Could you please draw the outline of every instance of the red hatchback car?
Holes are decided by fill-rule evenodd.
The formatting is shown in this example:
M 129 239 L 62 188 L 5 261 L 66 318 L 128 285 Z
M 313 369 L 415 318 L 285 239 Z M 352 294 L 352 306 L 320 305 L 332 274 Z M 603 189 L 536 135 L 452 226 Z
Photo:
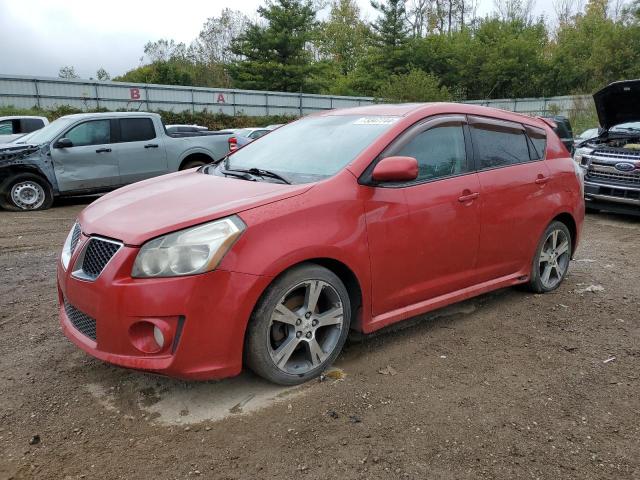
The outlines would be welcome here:
M 565 276 L 580 235 L 584 212 L 581 175 L 564 146 L 545 121 L 498 110 L 462 104 L 416 104 L 412 105 L 380 105 L 325 112 L 289 124 L 233 153 L 222 162 L 133 184 L 102 197 L 82 212 L 64 244 L 58 270 L 59 312 L 63 331 L 76 345 L 97 358 L 122 366 L 190 379 L 222 378 L 239 374 L 244 364 L 266 379 L 282 384 L 298 384 L 318 375 L 338 356 L 350 328 L 366 333 L 446 305 L 502 287 L 525 284 L 538 293 L 556 289 Z

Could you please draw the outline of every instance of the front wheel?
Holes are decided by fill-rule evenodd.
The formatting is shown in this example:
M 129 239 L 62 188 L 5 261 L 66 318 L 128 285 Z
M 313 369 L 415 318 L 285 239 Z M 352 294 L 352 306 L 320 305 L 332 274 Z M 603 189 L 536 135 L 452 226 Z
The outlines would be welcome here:
M 529 284 L 531 290 L 538 293 L 545 293 L 556 289 L 563 281 L 567 273 L 572 253 L 572 241 L 570 231 L 564 223 L 557 221 L 553 221 L 547 228 L 543 234 L 538 246 L 533 262 L 531 277 Z
M 306 264 L 291 269 L 276 280 L 267 290 L 254 311 L 248 329 L 245 348 L 245 362 L 255 373 L 272 382 L 284 385 L 297 385 L 318 376 L 336 359 L 344 344 L 348 333 L 351 317 L 351 309 L 349 295 L 342 281 L 328 269 L 314 264 Z
M 0 187 L 0 206 L 5 209 L 13 211 L 36 210 L 44 210 L 50 208 L 53 202 L 53 192 L 49 183 L 41 177 L 37 175 L 29 173 L 21 173 L 13 176 L 4 181 Z

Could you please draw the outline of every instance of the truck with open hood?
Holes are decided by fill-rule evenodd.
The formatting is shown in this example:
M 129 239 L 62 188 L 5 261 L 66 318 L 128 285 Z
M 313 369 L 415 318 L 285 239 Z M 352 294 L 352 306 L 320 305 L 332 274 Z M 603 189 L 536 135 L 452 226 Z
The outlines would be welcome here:
M 588 210 L 604 210 L 622 213 L 640 214 L 640 79 L 614 82 L 594 94 L 594 99 L 600 125 L 598 136 L 589 139 L 577 145 L 574 158 L 584 170 L 585 201 Z

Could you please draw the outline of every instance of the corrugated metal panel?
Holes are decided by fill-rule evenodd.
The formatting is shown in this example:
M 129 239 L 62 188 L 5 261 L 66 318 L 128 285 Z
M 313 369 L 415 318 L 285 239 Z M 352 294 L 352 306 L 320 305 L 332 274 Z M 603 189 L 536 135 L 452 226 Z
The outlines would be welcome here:
M 282 115 L 297 116 L 334 108 L 344 108 L 375 103 L 371 97 L 352 97 L 257 91 L 110 82 L 101 82 L 89 80 L 68 80 L 23 76 L 0 75 L 0 106 L 55 108 L 64 105 L 86 110 L 95 108 L 140 110 L 195 111 L 221 112 L 230 115 L 242 114 L 251 116 Z M 561 96 L 563 97 L 481 100 L 468 101 L 468 103 L 532 114 L 546 114 L 550 110 L 566 115 L 574 108 L 576 99 L 590 102 L 590 97 Z

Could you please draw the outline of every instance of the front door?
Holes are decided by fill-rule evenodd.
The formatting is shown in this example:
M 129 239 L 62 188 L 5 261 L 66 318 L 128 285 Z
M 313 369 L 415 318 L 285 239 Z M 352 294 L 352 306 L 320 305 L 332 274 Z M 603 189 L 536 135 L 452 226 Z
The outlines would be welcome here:
M 119 118 L 118 157 L 121 184 L 127 184 L 168 173 L 166 151 L 160 137 L 156 135 L 152 118 Z
M 59 190 L 63 193 L 67 192 L 108 188 L 119 184 L 119 170 L 116 150 L 112 141 L 113 120 L 105 119 L 86 121 L 75 125 L 62 134 L 57 140 L 64 138 L 71 140 L 71 146 L 63 148 L 55 148 L 55 140 L 51 147 L 51 154 Z
M 401 136 L 380 158 L 393 155 L 410 156 L 418 159 L 419 175 L 416 180 L 402 185 L 393 184 L 372 186 L 372 195 L 365 203 L 372 272 L 372 310 L 374 316 L 394 316 L 393 311 L 473 285 L 476 279 L 475 269 L 479 240 L 479 180 L 473 168 L 468 130 L 464 115 L 434 117 L 417 125 Z

